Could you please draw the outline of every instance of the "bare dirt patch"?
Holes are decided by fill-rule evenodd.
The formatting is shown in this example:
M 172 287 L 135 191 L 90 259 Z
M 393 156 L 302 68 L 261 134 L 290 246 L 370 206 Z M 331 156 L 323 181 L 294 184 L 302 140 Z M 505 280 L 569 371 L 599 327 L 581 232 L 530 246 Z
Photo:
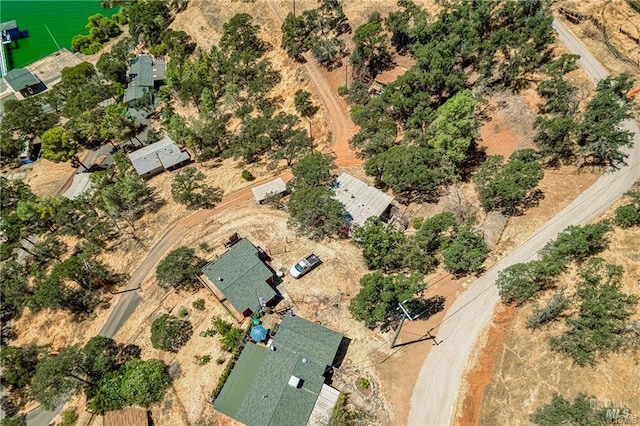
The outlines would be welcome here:
M 55 163 L 41 157 L 26 174 L 25 183 L 27 183 L 35 194 L 41 197 L 52 197 L 59 194 L 73 177 L 76 170 L 71 166 L 70 162 Z

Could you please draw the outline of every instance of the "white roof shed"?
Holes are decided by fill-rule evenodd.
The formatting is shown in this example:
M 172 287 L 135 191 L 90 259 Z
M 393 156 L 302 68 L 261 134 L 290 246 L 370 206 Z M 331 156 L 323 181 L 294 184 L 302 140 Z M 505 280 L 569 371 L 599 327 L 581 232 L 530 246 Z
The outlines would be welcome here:
M 252 189 L 256 202 L 260 205 L 268 196 L 275 194 L 281 194 L 285 193 L 287 189 L 285 183 L 280 177 L 274 180 L 258 186 Z

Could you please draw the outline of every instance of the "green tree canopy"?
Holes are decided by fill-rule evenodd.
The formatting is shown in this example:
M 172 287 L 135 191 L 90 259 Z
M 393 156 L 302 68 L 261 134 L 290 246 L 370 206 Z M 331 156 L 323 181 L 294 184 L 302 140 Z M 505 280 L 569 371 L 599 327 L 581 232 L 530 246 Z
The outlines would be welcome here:
M 190 338 L 193 333 L 192 324 L 188 321 L 184 321 L 174 316 L 168 314 L 164 314 L 152 322 L 151 331 L 151 340 L 152 344 L 155 349 L 160 349 L 172 352 L 177 352 Z
M 0 361 L 2 361 L 3 371 L 1 382 L 3 386 L 7 387 L 12 390 L 23 389 L 29 385 L 35 373 L 38 363 L 46 352 L 44 348 L 36 346 L 19 347 L 15 346 L 0 346 Z
M 295 16 L 291 11 L 285 18 L 281 27 L 282 35 L 281 48 L 285 50 L 289 57 L 299 62 L 304 62 L 303 54 L 311 48 L 312 42 L 310 36 L 312 29 L 308 26 L 304 15 Z
M 586 260 L 590 257 L 604 250 L 608 247 L 609 241 L 607 234 L 611 231 L 611 227 L 609 223 L 605 221 L 582 226 L 572 225 L 563 230 L 556 238 L 545 245 L 540 252 L 544 260 L 551 259 L 563 259 L 565 263 L 572 261 L 582 262 Z
M 62 127 L 56 126 L 44 132 L 41 138 L 42 146 L 42 154 L 45 159 L 56 162 L 65 162 L 75 157 L 78 151 L 79 147 L 74 141 L 72 141 L 67 131 Z
M 346 212 L 344 205 L 335 199 L 332 191 L 324 187 L 303 186 L 295 189 L 291 195 L 287 207 L 290 215 L 289 224 L 295 228 L 301 233 L 307 235 L 313 239 L 320 239 L 338 235 L 342 230 L 345 224 L 344 221 Z
M 370 269 L 380 269 L 386 272 L 393 271 L 400 269 L 403 264 L 403 260 L 406 253 L 398 249 L 404 244 L 406 239 L 404 233 L 392 226 L 388 226 L 376 217 L 369 217 L 363 226 L 359 226 L 355 228 L 352 235 L 353 241 L 362 248 L 364 258 L 366 266 Z
M 55 114 L 43 111 L 44 104 L 40 97 L 30 97 L 20 101 L 11 99 L 7 100 L 3 106 L 3 116 L 0 125 L 1 132 L 6 132 L 11 137 L 24 137 L 30 140 L 35 137 L 41 135 L 48 129 L 56 125 L 58 118 Z
M 562 335 L 551 339 L 551 347 L 556 350 L 569 356 L 580 366 L 589 365 L 595 365 L 599 358 L 605 358 L 609 353 L 618 351 L 624 345 L 624 336 L 629 319 L 633 314 L 639 298 L 635 295 L 627 295 L 620 291 L 623 272 L 622 267 L 606 263 L 600 258 L 590 258 L 579 271 L 580 281 L 578 281 L 576 294 L 580 300 L 580 306 L 577 317 L 571 317 L 566 320 L 568 329 Z
M 133 405 L 142 406 L 147 408 L 156 403 L 161 401 L 167 388 L 171 383 L 171 378 L 166 371 L 167 369 L 164 363 L 156 359 L 144 360 L 132 360 L 125 365 L 120 388 L 121 395 L 124 397 L 128 405 Z
M 295 92 L 294 99 L 294 105 L 298 113 L 303 117 L 310 118 L 318 111 L 318 107 L 313 104 L 311 100 L 311 93 L 301 89 L 300 89 Z
M 608 409 L 624 414 L 628 417 L 631 412 L 627 409 L 618 409 L 615 407 L 605 407 L 605 403 L 599 402 L 593 397 L 588 397 L 585 393 L 581 393 L 572 401 L 567 399 L 554 392 L 551 402 L 537 409 L 530 417 L 531 421 L 538 426 L 555 426 L 565 424 L 571 424 L 587 426 L 599 426 L 611 423 L 613 419 L 607 416 Z
M 488 248 L 481 233 L 473 229 L 470 223 L 459 229 L 450 243 L 445 245 L 440 251 L 445 268 L 456 277 L 460 277 L 472 273 L 479 273 L 482 269 L 483 263 L 489 252 Z
M 51 355 L 39 362 L 33 375 L 29 391 L 31 395 L 36 401 L 40 402 L 45 409 L 52 410 L 74 393 L 76 392 L 80 384 L 83 380 L 80 376 L 81 353 L 78 346 L 71 346 L 73 347 L 63 348 L 56 354 Z
M 428 146 L 432 147 L 440 154 L 445 165 L 454 168 L 449 172 L 453 174 L 466 161 L 475 148 L 475 140 L 479 137 L 480 121 L 477 116 L 477 108 L 478 102 L 469 89 L 457 93 L 437 109 L 435 118 L 426 133 L 433 136 L 427 140 Z
M 543 176 L 544 172 L 533 150 L 527 149 L 514 152 L 506 164 L 502 164 L 503 156 L 490 156 L 482 165 L 475 176 L 474 180 L 483 208 L 488 211 L 496 210 L 506 215 L 516 215 L 521 213 L 538 199 L 539 195 L 534 189 Z
M 436 198 L 440 186 L 446 183 L 451 179 L 441 166 L 441 156 L 431 149 L 415 146 L 405 146 L 397 145 L 380 154 L 375 155 L 365 162 L 366 173 L 375 177 L 378 183 L 390 188 L 403 200 L 407 201 L 423 199 L 430 200 Z
M 334 163 L 334 158 L 331 154 L 312 153 L 300 159 L 297 164 L 293 167 L 293 179 L 291 184 L 294 188 L 328 186 L 335 178 L 333 171 L 336 167 Z
M 604 165 L 616 165 L 625 159 L 627 155 L 623 150 L 632 146 L 632 133 L 622 127 L 623 121 L 632 117 L 626 93 L 634 85 L 630 75 L 623 74 L 614 78 L 608 77 L 598 82 L 595 95 L 587 105 L 583 118 L 578 128 L 578 142 L 581 154 L 590 158 L 595 164 Z
M 201 208 L 210 209 L 214 207 L 222 198 L 222 191 L 219 187 L 215 187 L 204 184 L 205 175 L 200 171 L 192 166 L 179 171 L 172 182 L 171 189 L 172 197 L 177 203 L 186 205 L 188 209 L 192 210 Z
M 128 362 L 118 369 L 104 375 L 95 387 L 95 393 L 88 406 L 100 414 L 127 406 L 138 406 L 149 407 L 155 403 L 160 402 L 171 382 L 171 378 L 164 363 L 156 359 L 144 360 L 135 359 Z
M 424 276 L 416 273 L 408 276 L 400 274 L 384 276 L 381 272 L 377 271 L 363 276 L 360 281 L 361 287 L 360 292 L 350 301 L 349 310 L 355 319 L 364 322 L 367 327 L 372 328 L 378 327 L 385 329 L 395 320 L 399 318 L 397 308 L 400 301 L 413 298 L 425 289 Z
M 143 1 L 139 2 L 135 2 L 126 8 L 126 13 L 129 20 L 129 31 L 132 38 L 136 43 L 140 42 L 148 46 L 160 44 L 163 35 L 170 22 L 169 10 L 166 2 L 162 1 Z
M 195 250 L 188 247 L 182 246 L 168 253 L 166 257 L 159 263 L 156 269 L 156 275 L 159 285 L 166 288 L 171 287 L 178 289 L 183 289 L 194 290 L 200 287 L 200 283 L 196 277 L 200 272 L 201 267 L 204 266 L 204 261 L 195 255 Z
M 356 29 L 353 36 L 353 40 L 355 44 L 354 50 L 349 60 L 354 67 L 354 75 L 360 77 L 373 77 L 392 65 L 393 61 L 390 53 L 388 49 L 388 38 L 383 28 L 382 23 L 378 14 L 372 14 L 367 22 Z

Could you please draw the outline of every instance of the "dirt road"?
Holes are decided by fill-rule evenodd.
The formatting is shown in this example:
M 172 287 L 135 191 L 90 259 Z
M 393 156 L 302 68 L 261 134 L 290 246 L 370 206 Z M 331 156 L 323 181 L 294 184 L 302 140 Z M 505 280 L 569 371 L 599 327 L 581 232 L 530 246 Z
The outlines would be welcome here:
M 355 125 L 351 120 L 346 110 L 346 105 L 340 107 L 340 103 L 344 101 L 338 99 L 338 95 L 332 88 L 324 76 L 322 71 L 310 53 L 302 55 L 306 61 L 304 66 L 311 81 L 316 88 L 326 110 L 328 123 L 330 127 L 333 138 L 332 150 L 336 156 L 336 165 L 339 167 L 357 166 L 362 164 L 362 159 L 358 158 L 354 152 L 350 150 L 348 142 L 355 132 Z M 274 15 L 277 17 L 280 22 L 284 21 L 285 15 L 278 5 L 275 0 L 268 0 L 267 2 Z
M 627 164 L 618 169 L 606 172 L 598 181 L 579 196 L 568 206 L 545 224 L 528 240 L 472 284 L 452 305 L 443 321 L 435 330 L 436 337 L 441 343 L 430 352 L 423 365 L 414 390 L 409 418 L 409 425 L 446 425 L 451 423 L 461 379 L 470 354 L 478 338 L 491 319 L 494 308 L 499 302 L 499 295 L 494 283 L 499 271 L 510 265 L 534 259 L 539 249 L 569 225 L 585 224 L 599 215 L 623 194 L 640 177 L 640 129 L 635 121 L 627 120 L 623 126 L 633 133 L 634 146 L 628 153 Z M 555 20 L 554 27 L 558 31 L 560 40 L 573 52 L 582 55 L 579 63 L 594 82 L 607 75 L 602 66 L 561 22 Z

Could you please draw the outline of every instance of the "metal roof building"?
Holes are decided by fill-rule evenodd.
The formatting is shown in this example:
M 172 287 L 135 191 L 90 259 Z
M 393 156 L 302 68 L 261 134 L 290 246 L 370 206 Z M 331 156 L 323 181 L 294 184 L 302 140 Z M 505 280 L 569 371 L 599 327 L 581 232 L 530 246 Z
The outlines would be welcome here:
M 350 221 L 350 225 L 357 225 L 362 226 L 368 218 L 373 216 L 380 217 L 388 210 L 393 198 L 385 193 L 346 173 L 342 173 L 336 180 L 331 188 L 335 194 L 335 198 L 343 204 L 349 216 Z
M 278 194 L 284 194 L 287 190 L 286 185 L 280 177 L 274 180 L 258 186 L 252 189 L 253 194 L 255 199 L 258 204 L 260 204 L 267 198 L 271 195 Z
M 314 411 L 325 410 L 325 418 L 329 416 L 339 393 L 325 384 L 338 355 L 343 339 L 341 334 L 317 324 L 297 316 L 285 315 L 269 348 L 251 343 L 246 345 L 222 390 L 214 402 L 214 409 L 247 425 L 271 425 L 275 426 L 288 425 L 307 425 Z
M 181 165 L 189 161 L 191 157 L 187 151 L 181 151 L 172 139 L 166 137 L 157 142 L 127 154 L 136 171 L 141 177 L 146 178 Z
M 267 255 L 246 239 L 242 238 L 236 242 L 216 260 L 206 265 L 202 270 L 204 277 L 204 283 L 215 296 L 222 301 L 228 301 L 237 313 L 238 319 L 249 316 L 261 310 L 263 300 L 265 304 L 276 299 L 278 294 L 271 285 L 274 281 L 274 272 L 263 262 Z

